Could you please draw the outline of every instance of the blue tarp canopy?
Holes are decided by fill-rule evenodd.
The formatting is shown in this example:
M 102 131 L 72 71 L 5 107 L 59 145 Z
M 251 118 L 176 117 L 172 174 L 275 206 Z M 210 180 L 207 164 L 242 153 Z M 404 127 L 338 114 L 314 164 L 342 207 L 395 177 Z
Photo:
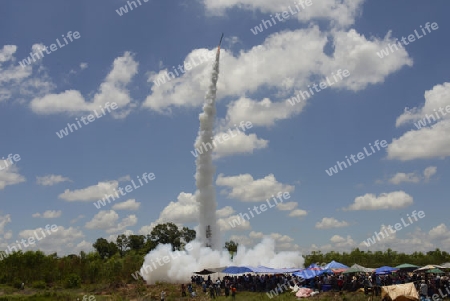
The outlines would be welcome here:
M 225 268 L 222 272 L 222 273 L 231 274 L 241 274 L 250 272 L 254 272 L 253 271 L 251 268 L 243 266 L 244 267 L 233 266 L 232 266 Z
M 325 266 L 324 269 L 348 269 L 349 267 L 341 263 L 337 262 L 333 260 L 334 261 L 332 261 Z
M 250 268 L 256 273 L 276 274 L 291 273 L 296 272 L 302 270 L 302 268 L 278 268 L 278 269 L 266 267 L 264 266 L 258 266 L 257 268 L 253 268 L 249 267 Z
M 331 269 L 322 269 L 312 268 L 308 268 L 292 274 L 295 276 L 300 277 L 304 279 L 311 279 L 317 276 L 319 276 L 325 273 L 333 274 L 331 273 L 333 273 Z
M 399 269 L 387 266 L 383 266 L 381 267 L 376 269 L 375 272 L 377 274 L 389 274 L 398 270 Z
M 231 266 L 222 270 L 222 273 L 231 274 L 255 273 L 276 274 L 291 273 L 296 272 L 301 270 L 301 268 L 290 268 L 276 269 L 263 266 L 254 267 L 248 266 Z

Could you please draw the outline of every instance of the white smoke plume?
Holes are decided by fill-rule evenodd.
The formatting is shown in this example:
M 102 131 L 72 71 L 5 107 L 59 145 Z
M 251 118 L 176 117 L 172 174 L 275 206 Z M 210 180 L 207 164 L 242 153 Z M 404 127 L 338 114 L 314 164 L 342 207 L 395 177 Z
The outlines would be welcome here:
M 216 58 L 213 67 L 211 81 L 203 108 L 203 112 L 199 115 L 200 125 L 199 133 L 194 146 L 197 150 L 203 148 L 204 152 L 197 157 L 196 162 L 196 184 L 197 188 L 196 195 L 196 199 L 199 204 L 199 225 L 197 237 L 204 246 L 209 246 L 215 250 L 219 250 L 221 241 L 217 223 L 216 214 L 217 206 L 216 197 L 216 193 L 214 185 L 214 180 L 215 168 L 212 162 L 212 155 L 214 147 L 213 141 L 214 133 L 214 124 L 216 113 L 216 96 L 217 84 L 219 73 L 220 46 L 217 51 Z M 206 234 L 208 227 L 210 230 L 210 239 Z
M 200 271 L 206 268 L 215 268 L 236 265 L 258 266 L 262 265 L 273 268 L 296 268 L 303 267 L 304 260 L 299 252 L 275 252 L 275 241 L 270 238 L 265 238 L 252 249 L 248 250 L 244 247 L 240 246 L 232 261 L 229 253 L 221 245 L 221 240 L 216 217 L 217 204 L 213 180 L 215 171 L 212 161 L 214 126 L 216 111 L 215 103 L 216 99 L 216 88 L 219 72 L 220 47 L 219 46 L 216 56 L 210 85 L 203 108 L 203 112 L 199 115 L 200 123 L 199 134 L 195 143 L 195 148 L 206 150 L 196 158 L 197 171 L 195 176 L 197 188 L 196 199 L 199 204 L 199 227 L 195 241 L 188 243 L 184 251 L 172 251 L 172 245 L 160 245 L 146 255 L 143 266 L 139 272 L 134 273 L 133 277 L 138 280 L 141 275 L 148 284 L 154 284 L 159 281 L 173 283 L 188 283 L 193 272 Z M 211 232 L 211 239 L 207 239 L 206 232 L 209 225 Z
M 206 268 L 214 268 L 234 265 L 239 266 L 243 265 L 256 267 L 260 265 L 275 268 L 302 268 L 304 264 L 304 259 L 299 252 L 289 251 L 275 253 L 275 241 L 271 238 L 266 237 L 260 243 L 253 248 L 248 250 L 244 247 L 239 247 L 237 253 L 231 261 L 228 251 L 219 251 L 203 246 L 202 243 L 196 240 L 187 245 L 186 250 L 173 252 L 171 245 L 160 245 L 146 256 L 144 264 L 139 273 L 148 284 L 155 284 L 157 281 L 173 283 L 189 283 L 193 272 L 200 271 Z M 212 277 L 215 278 L 216 274 Z

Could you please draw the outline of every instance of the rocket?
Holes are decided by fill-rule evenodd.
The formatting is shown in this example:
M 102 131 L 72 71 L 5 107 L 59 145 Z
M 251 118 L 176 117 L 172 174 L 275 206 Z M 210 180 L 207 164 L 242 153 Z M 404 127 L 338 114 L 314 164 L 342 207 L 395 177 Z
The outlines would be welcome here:
M 217 51 L 218 54 L 220 52 L 220 48 L 221 44 L 224 34 L 222 33 L 218 46 Z
M 224 33 L 222 33 L 219 43 L 219 47 L 218 45 L 219 49 L 224 35 Z

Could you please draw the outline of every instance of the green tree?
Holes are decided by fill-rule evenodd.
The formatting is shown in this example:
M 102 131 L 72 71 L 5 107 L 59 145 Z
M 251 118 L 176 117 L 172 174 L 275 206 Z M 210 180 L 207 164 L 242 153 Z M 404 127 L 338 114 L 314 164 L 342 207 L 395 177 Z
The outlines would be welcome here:
M 159 224 L 153 228 L 150 234 L 150 239 L 155 245 L 162 244 L 171 244 L 173 251 L 177 250 L 181 250 L 185 242 L 189 242 L 195 238 L 195 230 L 191 230 L 185 226 L 183 229 L 179 230 L 177 226 L 173 223 L 169 222 L 164 224 Z
M 129 235 L 128 238 L 128 242 L 127 247 L 131 250 L 138 251 L 142 249 L 144 247 L 145 243 L 145 236 L 143 235 Z
M 116 244 L 119 251 L 120 256 L 123 257 L 128 249 L 128 243 L 129 245 L 128 238 L 125 234 L 121 234 L 120 236 L 119 234 L 116 240 Z
M 231 241 L 225 242 L 224 248 L 227 249 L 231 256 L 232 259 L 237 251 L 238 247 L 239 244 L 233 241 L 234 240 L 229 240 Z
M 109 258 L 111 257 L 119 251 L 117 246 L 116 244 L 112 242 L 108 242 L 105 238 L 100 238 L 96 240 L 96 241 L 93 245 L 93 246 L 99 254 L 102 259 Z

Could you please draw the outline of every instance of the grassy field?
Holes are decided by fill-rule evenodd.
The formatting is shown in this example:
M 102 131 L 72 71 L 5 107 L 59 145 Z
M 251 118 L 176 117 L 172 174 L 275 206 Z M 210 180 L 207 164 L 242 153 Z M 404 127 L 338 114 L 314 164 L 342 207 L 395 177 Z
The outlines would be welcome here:
M 166 301 L 184 300 L 188 301 L 195 300 L 200 301 L 211 300 L 208 295 L 204 295 L 198 288 L 197 291 L 201 293 L 195 298 L 181 297 L 180 286 L 172 284 L 161 283 L 154 285 L 147 285 L 143 284 L 135 285 L 128 285 L 124 287 L 116 288 L 93 286 L 75 290 L 61 289 L 41 290 L 31 289 L 19 290 L 8 287 L 0 287 L 0 301 L 17 301 L 21 300 L 30 301 L 68 301 L 83 300 L 83 296 L 86 296 L 84 300 L 89 300 L 104 301 L 108 300 L 115 301 L 141 301 L 160 300 L 160 293 L 162 290 L 166 291 Z M 307 299 L 311 301 L 365 301 L 369 300 L 369 296 L 357 292 L 353 293 L 326 292 Z M 236 300 L 249 301 L 272 300 L 283 301 L 298 300 L 293 293 L 287 292 L 276 297 L 270 298 L 264 293 L 237 292 Z M 214 299 L 218 301 L 223 300 L 233 300 L 229 297 L 222 296 Z M 372 301 L 381 301 L 380 297 L 374 297 Z

